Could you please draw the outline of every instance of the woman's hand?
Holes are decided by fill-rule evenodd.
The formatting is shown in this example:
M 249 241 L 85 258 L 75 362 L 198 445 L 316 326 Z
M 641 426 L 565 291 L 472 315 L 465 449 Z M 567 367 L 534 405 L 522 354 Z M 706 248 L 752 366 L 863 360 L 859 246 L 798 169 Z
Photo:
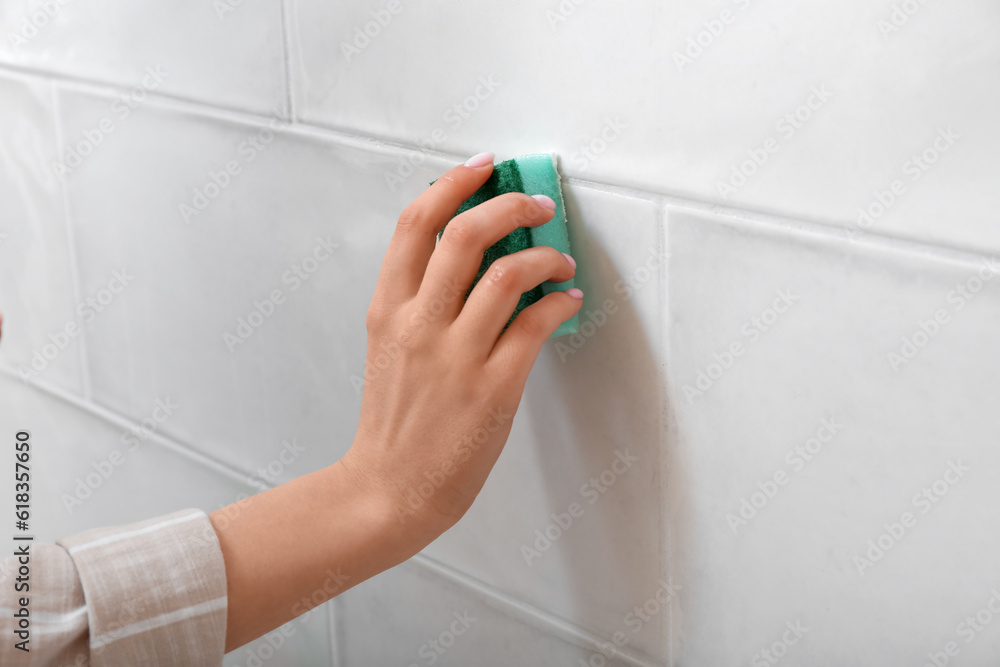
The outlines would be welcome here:
M 505 443 L 530 370 L 544 341 L 581 307 L 582 292 L 574 289 L 548 295 L 524 310 L 504 332 L 521 294 L 545 281 L 562 282 L 575 275 L 574 260 L 549 247 L 535 247 L 498 259 L 465 301 L 486 249 L 518 226 L 539 226 L 553 217 L 552 201 L 521 194 L 500 195 L 454 218 L 435 248 L 436 235 L 462 205 L 492 174 L 492 156 L 487 153 L 449 171 L 403 212 L 388 250 L 367 319 L 369 335 L 361 420 L 352 448 L 340 461 L 210 514 L 223 556 L 227 581 L 226 651 L 232 650 L 306 612 L 351 587 L 411 557 L 457 521 L 476 498 Z
M 361 417 L 355 443 L 340 463 L 358 477 L 362 484 L 383 492 L 416 553 L 463 516 L 477 496 L 506 442 L 527 378 L 542 345 L 561 324 L 580 310 L 582 293 L 577 289 L 552 293 L 522 311 L 507 330 L 503 331 L 522 294 L 545 281 L 562 282 L 575 276 L 575 260 L 551 247 L 533 247 L 496 260 L 465 301 L 486 249 L 518 227 L 537 227 L 551 220 L 556 205 L 545 195 L 503 194 L 453 218 L 437 245 L 437 235 L 465 200 L 487 181 L 493 170 L 493 154 L 481 154 L 445 174 L 402 213 L 384 261 L 367 318 L 369 336 Z

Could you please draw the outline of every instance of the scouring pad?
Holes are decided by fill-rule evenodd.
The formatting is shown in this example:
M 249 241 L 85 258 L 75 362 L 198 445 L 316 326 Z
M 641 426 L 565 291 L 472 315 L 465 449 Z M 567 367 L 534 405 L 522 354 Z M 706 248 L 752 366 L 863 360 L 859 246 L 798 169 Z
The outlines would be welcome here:
M 546 245 L 571 255 L 560 177 L 551 154 L 532 154 L 497 163 L 491 176 L 479 190 L 462 204 L 456 215 L 499 195 L 511 192 L 520 192 L 532 195 L 545 194 L 557 204 L 552 220 L 537 228 L 518 228 L 488 249 L 473 283 L 473 288 L 496 259 L 530 247 Z M 546 282 L 524 293 L 514 311 L 511 321 L 525 308 L 551 292 L 568 290 L 574 286 L 574 279 L 560 283 Z M 552 337 L 578 333 L 578 316 L 574 315 L 556 330 Z

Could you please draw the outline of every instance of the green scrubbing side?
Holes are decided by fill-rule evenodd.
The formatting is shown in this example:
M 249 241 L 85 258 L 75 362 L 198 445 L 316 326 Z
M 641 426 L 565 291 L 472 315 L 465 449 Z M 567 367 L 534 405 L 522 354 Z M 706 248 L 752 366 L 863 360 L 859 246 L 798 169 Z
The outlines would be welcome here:
M 556 210 L 551 221 L 538 228 L 519 228 L 492 246 L 487 250 L 474 282 L 473 288 L 495 260 L 505 255 L 538 245 L 548 245 L 568 254 L 570 250 L 564 204 L 560 184 L 560 179 L 551 154 L 536 154 L 497 163 L 490 178 L 475 194 L 463 203 L 456 214 L 461 213 L 496 196 L 509 192 L 522 192 L 528 194 L 546 194 L 556 203 Z M 511 321 L 526 307 L 537 301 L 550 292 L 565 290 L 574 286 L 574 280 L 561 283 L 545 283 L 523 294 L 513 313 Z M 574 317 L 560 325 L 553 337 L 574 333 L 578 332 L 578 316 Z
M 466 211 L 494 197 L 509 192 L 525 192 L 518 165 L 512 160 L 495 165 L 493 173 L 486 183 L 461 205 L 456 214 Z M 532 240 L 529 228 L 518 228 L 489 248 L 484 254 L 484 258 L 473 282 L 473 288 L 485 274 L 492 263 L 501 257 L 532 247 Z M 523 294 L 514 311 L 511 320 L 522 310 L 545 295 L 540 285 Z

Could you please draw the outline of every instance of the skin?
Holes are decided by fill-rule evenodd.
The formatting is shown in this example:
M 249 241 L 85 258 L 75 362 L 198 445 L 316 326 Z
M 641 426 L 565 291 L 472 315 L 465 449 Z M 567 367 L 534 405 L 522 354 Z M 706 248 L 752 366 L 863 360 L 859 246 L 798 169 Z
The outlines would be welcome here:
M 455 217 L 438 243 L 435 236 L 493 172 L 492 154 L 470 162 L 452 169 L 402 212 L 388 249 L 366 320 L 368 333 L 365 382 L 359 426 L 353 444 L 343 458 L 329 466 L 210 514 L 226 564 L 228 596 L 226 651 L 232 651 L 357 584 L 410 558 L 455 524 L 471 507 L 504 447 L 530 371 L 546 339 L 582 307 L 582 294 L 578 289 L 552 293 L 522 311 L 507 330 L 503 331 L 522 293 L 545 281 L 564 282 L 575 275 L 575 261 L 548 246 L 531 248 L 497 260 L 466 301 L 462 298 L 470 287 L 487 248 L 517 227 L 536 227 L 552 219 L 554 203 L 522 194 L 503 194 Z

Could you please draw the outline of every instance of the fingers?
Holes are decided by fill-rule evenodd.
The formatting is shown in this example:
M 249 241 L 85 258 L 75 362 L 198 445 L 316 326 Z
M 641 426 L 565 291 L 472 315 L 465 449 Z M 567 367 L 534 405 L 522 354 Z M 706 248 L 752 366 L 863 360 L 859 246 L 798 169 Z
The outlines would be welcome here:
M 520 251 L 497 259 L 474 288 L 453 326 L 461 338 L 470 341 L 484 357 L 490 354 L 523 294 L 546 281 L 563 282 L 575 276 L 575 260 L 551 247 L 539 246 Z
M 519 227 L 536 227 L 549 221 L 554 214 L 555 202 L 543 195 L 531 196 L 520 193 L 508 193 L 493 198 L 455 217 L 448 225 L 427 267 L 418 297 L 425 304 L 438 301 L 443 291 L 465 294 L 474 280 L 487 249 Z M 433 310 L 437 318 L 451 321 L 456 318 L 463 305 L 462 299 L 449 302 L 445 308 Z
M 399 218 L 379 275 L 376 297 L 384 300 L 389 304 L 397 304 L 417 294 L 429 260 L 434 250 L 437 234 L 454 215 L 464 201 L 474 194 L 487 180 L 493 171 L 493 153 L 481 153 L 464 164 L 451 169 L 426 190 L 403 211 Z
M 537 302 L 524 309 L 500 338 L 492 352 L 488 364 L 498 366 L 498 372 L 505 374 L 523 386 L 543 344 L 556 330 L 562 323 L 569 319 L 581 309 L 583 293 L 578 289 L 574 288 L 569 290 L 550 293 Z

